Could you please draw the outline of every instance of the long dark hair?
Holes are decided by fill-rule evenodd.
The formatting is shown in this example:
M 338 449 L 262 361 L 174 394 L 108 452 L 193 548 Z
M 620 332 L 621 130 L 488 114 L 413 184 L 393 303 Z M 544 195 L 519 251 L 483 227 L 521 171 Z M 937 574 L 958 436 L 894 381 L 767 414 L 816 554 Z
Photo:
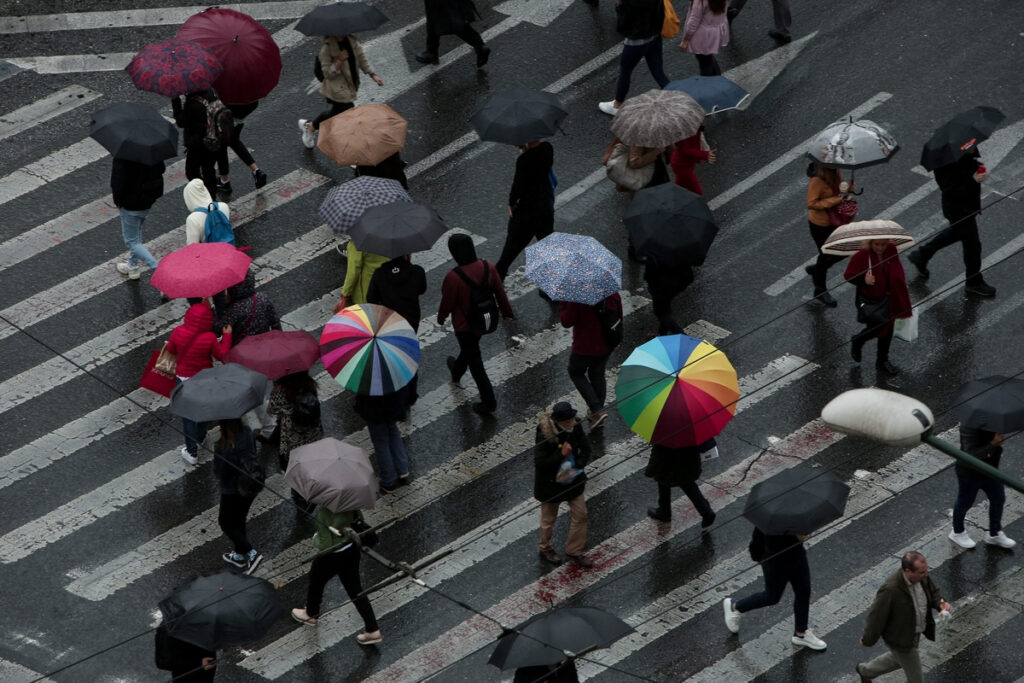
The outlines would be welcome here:
M 317 394 L 317 384 L 307 371 L 302 371 L 283 376 L 276 380 L 276 384 L 282 389 L 286 398 L 289 402 L 293 402 L 296 396 L 303 393 L 312 393 L 315 397 Z
M 716 14 L 720 14 L 726 11 L 727 5 L 727 0 L 707 0 L 708 6 L 712 13 Z
M 238 418 L 233 419 L 228 419 L 220 420 L 219 424 L 220 428 L 220 437 L 217 443 L 220 448 L 225 449 L 234 449 L 237 435 L 241 432 L 244 427 L 242 420 Z

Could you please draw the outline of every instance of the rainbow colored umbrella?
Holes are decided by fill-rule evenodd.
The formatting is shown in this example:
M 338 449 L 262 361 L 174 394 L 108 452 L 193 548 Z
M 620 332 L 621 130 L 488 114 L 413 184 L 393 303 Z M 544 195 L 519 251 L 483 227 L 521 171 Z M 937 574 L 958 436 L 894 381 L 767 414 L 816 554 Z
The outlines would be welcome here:
M 409 383 L 416 372 L 420 356 L 419 342 L 413 329 L 403 317 L 387 307 L 371 304 L 361 304 L 347 307 L 328 321 L 320 337 L 320 352 L 323 364 L 330 375 L 345 388 L 363 395 L 379 396 L 392 393 Z
M 684 335 L 660 336 L 636 348 L 622 365 L 615 389 L 619 412 L 631 430 L 651 442 L 675 448 L 698 445 L 719 434 L 734 415 L 739 394 L 737 374 L 724 353 L 705 341 Z

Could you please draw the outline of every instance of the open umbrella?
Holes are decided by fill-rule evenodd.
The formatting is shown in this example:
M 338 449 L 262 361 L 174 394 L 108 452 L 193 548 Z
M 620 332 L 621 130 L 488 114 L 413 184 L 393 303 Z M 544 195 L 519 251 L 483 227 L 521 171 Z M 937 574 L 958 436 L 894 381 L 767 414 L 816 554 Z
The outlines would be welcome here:
M 159 604 L 167 632 L 178 639 L 208 650 L 212 650 L 241 645 L 257 640 L 286 612 L 273 585 L 267 580 L 228 571 L 224 571 L 213 575 L 195 577 L 185 582 Z
M 1002 112 L 995 108 L 986 106 L 979 106 L 959 114 L 938 128 L 923 147 L 920 162 L 925 169 L 931 170 L 954 163 L 968 153 L 981 142 L 988 139 L 1005 116 Z
M 337 235 L 347 235 L 356 221 L 370 207 L 397 202 L 412 202 L 411 197 L 398 181 L 388 178 L 363 175 L 336 186 L 330 190 L 319 208 L 319 214 Z
M 673 183 L 666 183 L 653 187 L 639 190 L 624 213 L 623 218 L 636 253 L 651 258 L 664 265 L 699 265 L 703 263 L 718 232 L 718 228 L 710 209 L 702 197 Z
M 526 248 L 526 276 L 553 300 L 573 302 L 591 305 L 596 304 L 621 289 L 622 261 L 593 237 L 555 232 Z
M 320 339 L 321 358 L 329 374 L 345 388 L 363 395 L 380 396 L 392 393 L 407 384 L 415 374 L 420 359 L 420 347 L 415 333 L 407 321 L 396 312 L 386 307 L 372 304 L 362 304 L 347 307 L 331 318 L 325 326 Z
M 557 96 L 551 93 L 520 88 L 490 95 L 478 108 L 469 121 L 482 140 L 518 145 L 553 135 L 568 112 Z
M 388 18 L 378 9 L 363 2 L 340 2 L 316 7 L 301 18 L 294 29 L 308 36 L 341 36 L 375 29 L 387 22 Z
M 706 114 L 713 114 L 737 108 L 749 95 L 747 91 L 732 81 L 722 76 L 702 76 L 696 75 L 685 79 L 673 81 L 666 85 L 665 90 L 686 92 L 698 102 Z
M 916 243 L 914 238 L 897 223 L 891 220 L 875 219 L 876 220 L 856 221 L 836 228 L 822 245 L 821 249 L 822 253 L 840 256 L 848 256 L 862 248 L 862 243 L 866 240 L 890 239 L 901 252 Z
M 278 83 L 282 67 L 280 49 L 267 29 L 252 17 L 236 10 L 216 7 L 206 9 L 188 18 L 178 29 L 177 37 L 199 43 L 214 54 L 223 66 L 223 72 L 212 84 L 225 104 L 247 104 L 266 97 Z
M 212 296 L 244 280 L 252 259 L 231 244 L 220 242 L 207 243 L 192 243 L 161 258 L 149 282 L 170 298 L 205 297 Z
M 223 66 L 212 52 L 195 42 L 175 37 L 146 45 L 139 53 L 134 56 L 125 69 L 133 83 L 138 89 L 170 97 L 208 89 L 223 71 Z
M 267 376 L 236 363 L 228 363 L 202 370 L 177 386 L 171 393 L 169 411 L 173 414 L 197 422 L 203 422 L 238 418 L 262 403 L 265 397 L 267 385 Z
M 724 353 L 705 341 L 684 335 L 660 336 L 636 348 L 622 365 L 615 389 L 618 409 L 630 429 L 650 442 L 674 448 L 699 445 L 718 435 L 734 415 L 739 395 L 737 373 Z
M 879 125 L 869 120 L 861 120 L 855 121 L 838 121 L 828 126 L 812 140 L 806 155 L 822 167 L 849 169 L 856 169 L 887 162 L 900 147 L 895 138 Z
M 367 455 L 362 449 L 331 437 L 294 448 L 290 453 L 288 466 L 285 475 L 285 482 L 307 501 L 324 506 L 333 512 L 340 512 L 373 508 L 379 495 L 379 482 Z
M 954 400 L 954 412 L 963 427 L 999 433 L 1007 433 L 1024 429 L 1024 380 L 997 375 L 970 381 L 961 387 Z
M 409 123 L 387 104 L 368 104 L 354 107 L 328 119 L 320 124 L 317 147 L 339 165 L 377 165 L 403 148 Z
M 291 331 L 272 330 L 262 334 L 245 336 L 243 340 L 233 347 L 223 359 L 225 363 L 236 363 L 260 373 L 273 380 L 291 374 L 309 370 L 319 358 L 319 345 L 316 338 L 307 332 L 299 330 Z
M 704 109 L 693 97 L 682 91 L 652 90 L 646 93 L 627 99 L 612 119 L 611 130 L 624 144 L 648 147 L 664 147 L 696 134 L 705 117 Z
M 161 116 L 155 109 L 141 104 L 120 102 L 93 113 L 89 134 L 116 158 L 152 166 L 177 154 L 178 133 L 175 125 Z
M 431 208 L 419 203 L 400 201 L 367 208 L 348 232 L 358 250 L 386 256 L 391 258 L 415 252 L 428 250 L 448 228 L 441 217 Z
M 815 473 L 806 469 L 791 468 L 753 486 L 747 499 L 743 515 L 766 535 L 801 535 L 808 534 L 842 516 L 850 488 L 830 472 Z
M 502 636 L 487 662 L 503 670 L 531 666 L 554 665 L 570 657 L 605 647 L 635 630 L 620 618 L 601 609 L 593 607 L 561 607 L 536 615 Z

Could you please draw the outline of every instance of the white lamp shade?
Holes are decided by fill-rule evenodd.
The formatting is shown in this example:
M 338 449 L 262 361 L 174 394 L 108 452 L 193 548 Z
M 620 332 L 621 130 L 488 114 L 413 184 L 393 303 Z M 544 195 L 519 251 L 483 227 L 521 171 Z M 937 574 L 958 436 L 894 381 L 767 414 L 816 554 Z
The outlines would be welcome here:
M 910 447 L 920 443 L 922 435 L 934 426 L 934 417 L 929 408 L 918 400 L 898 393 L 875 388 L 864 388 L 847 391 L 836 397 L 823 408 L 821 415 L 823 422 L 834 430 L 846 434 L 864 437 L 893 446 Z

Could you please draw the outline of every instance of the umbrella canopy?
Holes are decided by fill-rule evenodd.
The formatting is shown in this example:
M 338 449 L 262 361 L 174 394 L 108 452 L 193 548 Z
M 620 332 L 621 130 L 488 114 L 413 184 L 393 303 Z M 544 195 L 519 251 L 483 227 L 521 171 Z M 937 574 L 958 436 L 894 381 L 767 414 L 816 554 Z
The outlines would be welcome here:
M 692 192 L 673 183 L 665 183 L 654 187 L 639 190 L 625 212 L 623 218 L 636 252 L 665 265 L 699 265 L 703 263 L 718 232 L 717 224 L 705 200 Z
M 377 165 L 403 148 L 409 123 L 386 104 L 368 104 L 354 107 L 328 119 L 320 124 L 317 147 L 339 165 Z
M 683 91 L 652 90 L 647 93 L 625 100 L 612 120 L 611 130 L 624 144 L 648 147 L 664 147 L 696 134 L 704 120 L 704 110 L 696 100 Z
M 823 244 L 821 248 L 822 253 L 841 256 L 848 256 L 862 248 L 862 243 L 866 240 L 890 239 L 901 252 L 915 244 L 915 239 L 896 222 L 889 220 L 876 219 L 849 223 L 835 229 Z
M 995 108 L 986 106 L 979 106 L 970 110 L 962 112 L 940 127 L 924 145 L 920 162 L 925 169 L 931 170 L 954 163 L 973 149 L 981 142 L 988 139 L 1005 116 L 1002 112 Z
M 150 279 L 150 283 L 171 298 L 204 297 L 212 296 L 242 281 L 245 277 L 252 259 L 233 245 L 221 242 L 190 244 L 163 257 Z
M 278 83 L 282 67 L 280 49 L 267 29 L 249 15 L 232 9 L 208 8 L 190 17 L 178 28 L 177 37 L 198 43 L 213 53 L 223 66 L 223 72 L 212 84 L 225 104 L 247 104 L 266 97 Z
M 375 29 L 387 22 L 388 18 L 378 9 L 363 2 L 340 2 L 317 7 L 301 18 L 294 29 L 308 36 L 341 36 Z
M 955 413 L 962 427 L 977 429 L 998 433 L 1007 433 L 1024 429 L 1024 380 L 997 375 L 970 381 L 962 386 L 954 399 Z
M 596 304 L 621 289 L 622 261 L 593 237 L 555 232 L 526 248 L 526 276 L 553 300 L 573 302 L 591 305 Z
M 706 114 L 712 114 L 736 108 L 749 96 L 748 92 L 732 81 L 722 76 L 702 76 L 696 75 L 685 79 L 670 82 L 664 89 L 672 91 L 682 91 L 694 98 L 703 109 Z
M 428 250 L 448 228 L 441 217 L 432 209 L 422 204 L 404 201 L 399 201 L 367 208 L 348 232 L 358 250 L 382 255 L 391 258 L 415 252 Z
M 379 494 L 379 482 L 367 455 L 362 449 L 334 438 L 327 438 L 293 449 L 290 453 L 285 479 L 287 484 L 309 502 L 321 505 L 336 513 L 340 512 L 373 508 Z
M 202 370 L 177 386 L 171 393 L 171 401 L 169 409 L 172 414 L 198 422 L 240 418 L 244 414 L 262 403 L 266 395 L 267 379 L 265 375 L 236 363 L 229 363 Z
M 180 586 L 170 595 L 158 604 L 168 633 L 178 639 L 208 650 L 214 650 L 241 645 L 257 640 L 286 612 L 273 585 L 267 580 L 228 571 L 224 571 L 213 575 L 192 578 Z
M 256 335 L 248 335 L 228 352 L 224 359 L 224 363 L 236 363 L 260 373 L 273 380 L 291 374 L 309 370 L 319 358 L 319 345 L 317 339 L 307 332 L 299 330 L 293 331 L 272 330 L 265 333 Z
M 387 307 L 371 304 L 349 306 L 331 318 L 325 326 L 320 339 L 321 358 L 329 374 L 345 388 L 363 395 L 379 396 L 393 393 L 408 383 L 416 372 L 420 356 L 419 342 L 413 329 L 403 317 Z
M 630 429 L 650 442 L 674 448 L 699 445 L 719 434 L 734 415 L 739 395 L 737 374 L 725 354 L 707 342 L 683 334 L 658 337 L 636 348 L 622 365 L 615 389 L 619 411 Z
M 635 630 L 620 618 L 603 610 L 592 607 L 561 607 L 535 616 L 501 637 L 488 662 L 502 670 L 531 666 L 553 665 L 563 661 L 568 657 L 605 647 Z
M 470 122 L 482 140 L 519 145 L 553 135 L 569 112 L 557 96 L 546 92 L 518 88 L 492 95 L 485 100 L 471 117 Z
M 886 162 L 895 154 L 899 147 L 895 138 L 879 125 L 868 120 L 850 121 L 839 121 L 828 126 L 814 138 L 806 154 L 818 164 L 824 167 L 850 169 L 856 169 Z
M 850 488 L 829 472 L 816 473 L 800 468 L 792 468 L 784 471 L 766 481 L 760 482 L 752 488 L 746 502 L 743 515 L 766 535 L 801 535 L 808 534 L 843 515 Z
M 146 45 L 129 63 L 125 68 L 132 82 L 138 89 L 170 97 L 176 97 L 184 94 L 208 89 L 223 71 L 223 67 L 215 55 L 204 47 L 194 42 L 175 37 Z
M 115 158 L 150 165 L 154 165 L 177 154 L 178 131 L 173 123 L 163 118 L 155 109 L 141 104 L 122 102 L 107 107 L 94 113 L 91 121 L 90 136 L 102 145 Z
M 336 186 L 330 190 L 319 208 L 319 214 L 337 235 L 347 235 L 356 221 L 370 207 L 397 202 L 412 202 L 411 197 L 398 181 L 387 178 L 363 175 Z

